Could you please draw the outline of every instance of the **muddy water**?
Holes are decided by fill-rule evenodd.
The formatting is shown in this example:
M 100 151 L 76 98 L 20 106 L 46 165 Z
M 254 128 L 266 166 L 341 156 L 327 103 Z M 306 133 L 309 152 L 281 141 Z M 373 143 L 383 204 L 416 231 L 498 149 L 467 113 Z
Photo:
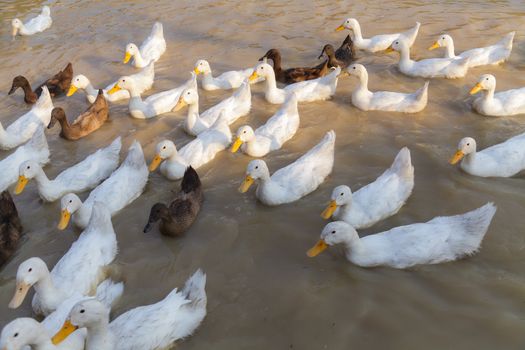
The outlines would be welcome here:
M 484 118 L 470 111 L 468 91 L 482 72 L 496 74 L 499 89 L 524 86 L 525 4 L 521 1 L 465 1 L 460 3 L 413 1 L 372 2 L 318 1 L 306 5 L 301 2 L 171 1 L 74 1 L 51 3 L 54 26 L 43 34 L 11 42 L 9 21 L 16 15 L 24 18 L 39 11 L 40 1 L 0 1 L 1 13 L 0 120 L 7 125 L 28 110 L 19 91 L 15 96 L 6 96 L 13 76 L 23 74 L 36 84 L 71 61 L 76 73 L 86 74 L 96 86 L 104 86 L 135 69 L 121 64 L 124 46 L 130 41 L 141 42 L 155 20 L 162 20 L 169 49 L 157 64 L 155 86 L 148 94 L 173 87 L 185 81 L 196 59 L 208 58 L 216 72 L 250 66 L 271 46 L 282 50 L 284 66 L 315 65 L 321 47 L 327 43 L 338 44 L 347 34 L 332 31 L 349 14 L 359 19 L 365 35 L 406 30 L 417 20 L 423 24 L 412 54 L 417 58 L 439 55 L 425 50 L 444 29 L 454 37 L 457 51 L 491 44 L 510 31 L 517 31 L 514 50 L 508 63 L 498 67 L 472 69 L 464 79 L 454 81 L 436 80 L 431 81 L 428 108 L 418 115 L 358 111 L 349 104 L 349 95 L 356 82 L 351 77 L 341 80 L 334 100 L 300 105 L 301 129 L 284 148 L 265 157 L 272 171 L 291 162 L 316 143 L 329 128 L 337 131 L 336 160 L 333 174 L 316 192 L 293 204 L 270 209 L 257 203 L 253 192 L 243 196 L 236 191 L 250 157 L 223 152 L 214 161 L 198 170 L 205 186 L 206 202 L 197 222 L 183 239 L 171 239 L 141 232 L 153 202 L 169 200 L 180 183 L 167 181 L 157 173 L 152 174 L 144 194 L 113 219 L 120 247 L 117 263 L 126 282 L 126 292 L 114 312 L 115 316 L 135 306 L 154 302 L 185 281 L 195 269 L 202 267 L 208 275 L 208 316 L 196 334 L 181 344 L 181 349 L 346 349 L 351 348 L 386 349 L 518 349 L 525 345 L 525 280 L 523 276 L 525 209 L 525 178 L 504 179 L 473 178 L 446 164 L 460 138 L 473 135 L 481 149 L 525 131 L 525 117 Z M 409 146 L 416 173 L 414 193 L 399 214 L 361 233 L 368 234 L 403 224 L 429 220 L 435 216 L 462 213 L 494 200 L 499 209 L 478 255 L 462 261 L 434 266 L 423 266 L 401 271 L 386 268 L 364 269 L 348 264 L 339 249 L 332 249 L 313 260 L 304 253 L 316 240 L 324 223 L 319 215 L 334 185 L 347 184 L 356 189 L 372 181 L 386 168 L 402 146 Z M 0 272 L 0 326 L 16 317 L 31 315 L 29 303 L 14 311 L 6 308 L 14 288 L 14 278 L 18 264 L 30 256 L 40 256 L 52 267 L 78 236 L 79 230 L 56 231 L 59 203 L 42 204 L 33 182 L 16 200 L 26 234 L 15 257 Z M 156 142 L 169 137 L 180 147 L 190 140 L 180 129 L 184 113 L 171 113 L 145 122 L 129 118 L 125 102 L 111 105 L 111 121 L 95 133 L 75 143 L 61 140 L 56 129 L 48 132 L 52 162 L 44 170 L 52 177 L 121 134 L 126 149 L 133 139 L 140 140 L 150 161 Z M 401 76 L 394 66 L 397 56 L 359 54 L 370 73 L 370 88 L 409 91 L 419 88 L 425 81 Z M 253 111 L 231 128 L 247 123 L 257 128 L 278 108 L 263 101 L 262 86 L 254 86 Z M 82 93 L 55 101 L 72 119 L 88 106 Z M 202 110 L 230 95 L 230 92 L 201 92 Z

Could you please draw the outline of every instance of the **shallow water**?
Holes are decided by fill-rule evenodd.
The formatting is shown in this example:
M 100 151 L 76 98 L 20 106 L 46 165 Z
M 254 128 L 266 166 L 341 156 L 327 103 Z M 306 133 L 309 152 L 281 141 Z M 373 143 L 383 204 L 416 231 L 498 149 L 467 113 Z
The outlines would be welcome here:
M 337 131 L 336 160 L 333 174 L 314 193 L 292 204 L 270 209 L 257 203 L 253 191 L 243 196 L 236 191 L 250 157 L 222 151 L 215 160 L 198 170 L 205 188 L 206 201 L 197 222 L 182 239 L 162 238 L 155 229 L 149 234 L 141 233 L 153 202 L 170 200 L 180 183 L 167 181 L 158 173 L 152 174 L 144 194 L 112 219 L 121 247 L 116 261 L 126 281 L 125 295 L 114 310 L 114 316 L 139 305 L 155 302 L 183 282 L 199 266 L 208 274 L 208 316 L 196 334 L 179 345 L 183 349 L 359 349 L 516 349 L 525 346 L 525 280 L 523 276 L 525 208 L 525 178 L 485 179 L 469 176 L 446 163 L 463 136 L 476 137 L 480 149 L 525 131 L 525 117 L 485 118 L 471 112 L 468 91 L 482 73 L 496 74 L 499 89 L 525 86 L 525 21 L 524 1 L 395 1 L 354 3 L 343 1 L 288 2 L 192 1 L 74 1 L 51 3 L 53 27 L 35 37 L 10 39 L 10 21 L 15 15 L 25 18 L 40 11 L 41 1 L 0 1 L 0 51 L 3 55 L 0 70 L 0 121 L 7 125 L 28 110 L 20 92 L 7 97 L 13 76 L 23 74 L 36 84 L 73 61 L 75 74 L 85 73 L 95 85 L 103 86 L 136 69 L 120 63 L 126 43 L 143 41 L 155 20 L 163 21 L 168 50 L 156 65 L 156 84 L 146 95 L 174 87 L 186 80 L 195 60 L 207 57 L 216 72 L 252 66 L 271 47 L 282 49 L 284 67 L 314 65 L 324 43 L 339 44 L 347 34 L 333 31 L 349 15 L 359 19 L 365 35 L 407 30 L 417 20 L 423 24 L 411 55 L 416 58 L 435 57 L 443 53 L 425 51 L 445 29 L 454 39 L 457 52 L 494 43 L 508 31 L 517 31 L 510 61 L 501 66 L 473 68 L 463 80 L 431 80 L 428 107 L 421 113 L 413 115 L 360 111 L 350 105 L 349 95 L 356 82 L 353 78 L 341 79 L 334 100 L 300 105 L 301 129 L 282 149 L 265 157 L 272 172 L 291 162 L 316 143 L 329 128 Z M 386 268 L 363 269 L 347 263 L 336 247 L 311 260 L 304 253 L 316 241 L 325 222 L 319 216 L 334 185 L 349 184 L 354 190 L 374 180 L 388 166 L 403 145 L 410 148 L 416 176 L 414 192 L 399 214 L 361 233 L 368 234 L 404 224 L 426 221 L 436 216 L 463 213 L 493 200 L 499 208 L 478 255 L 455 263 L 418 267 L 402 271 Z M 59 203 L 43 204 L 38 197 L 35 184 L 31 182 L 23 194 L 15 198 L 26 234 L 15 257 L 0 272 L 0 327 L 14 318 L 31 315 L 30 302 L 14 312 L 6 307 L 14 289 L 17 265 L 30 256 L 40 256 L 52 267 L 80 233 L 73 227 L 62 233 L 55 229 L 59 213 Z M 60 139 L 57 128 L 47 132 L 52 162 L 44 170 L 52 177 L 121 134 L 125 150 L 135 137 L 143 145 L 148 162 L 152 157 L 156 143 L 168 137 L 180 147 L 191 139 L 179 128 L 185 112 L 170 113 L 146 122 L 129 118 L 125 102 L 111 105 L 111 121 L 95 133 L 75 143 Z M 360 53 L 360 62 L 368 66 L 371 90 L 413 91 L 423 85 L 424 80 L 405 77 L 394 66 L 398 55 Z M 246 123 L 259 127 L 278 107 L 265 103 L 261 86 L 253 86 L 253 112 L 232 126 L 232 130 Z M 88 107 L 83 93 L 53 101 L 72 119 Z M 230 95 L 231 91 L 201 92 L 201 111 Z

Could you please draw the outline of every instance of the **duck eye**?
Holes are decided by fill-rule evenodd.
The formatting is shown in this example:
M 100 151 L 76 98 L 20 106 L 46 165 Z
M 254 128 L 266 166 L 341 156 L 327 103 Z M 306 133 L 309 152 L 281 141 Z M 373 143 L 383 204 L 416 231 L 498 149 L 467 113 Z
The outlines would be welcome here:
M 69 200 L 69 203 L 72 203 L 72 200 Z
M 32 272 L 32 268 L 30 268 L 29 267 L 28 272 Z
M 30 166 L 27 166 L 27 169 L 30 169 Z
M 187 92 L 187 95 L 190 95 L 190 92 Z
M 85 313 L 85 311 L 86 310 L 82 309 L 80 311 L 81 314 Z
M 123 78 L 122 82 L 126 82 L 125 78 L 124 80 Z
M 356 70 L 356 67 L 354 65 L 353 70 Z
M 488 81 L 490 79 L 488 77 L 484 80 Z
M 340 196 L 343 196 L 344 194 L 345 193 L 340 193 Z
M 246 130 L 242 132 L 245 134 L 246 132 Z
M 18 332 L 14 334 L 15 339 L 17 336 L 18 338 L 19 333 Z
M 469 144 L 471 143 L 467 143 L 467 146 L 471 145 Z
M 165 147 L 164 145 L 162 149 L 166 149 L 166 145 Z
M 334 229 L 331 233 L 331 234 L 335 234 L 336 232 Z
M 256 166 L 255 169 L 258 169 L 258 166 Z

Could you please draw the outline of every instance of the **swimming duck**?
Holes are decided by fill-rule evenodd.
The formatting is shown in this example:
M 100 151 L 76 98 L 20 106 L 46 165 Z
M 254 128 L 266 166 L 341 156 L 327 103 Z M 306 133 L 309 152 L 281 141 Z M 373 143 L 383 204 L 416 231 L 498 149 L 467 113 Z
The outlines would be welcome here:
M 4 265 L 12 255 L 16 249 L 19 240 L 22 234 L 22 226 L 20 221 L 15 203 L 13 201 L 9 191 L 5 190 L 0 194 L 0 267 Z
M 44 86 L 42 94 L 35 105 L 31 109 L 31 110 L 20 117 L 5 129 L 0 122 L 0 149 L 8 150 L 16 147 L 28 141 L 38 129 L 48 125 L 50 121 L 53 105 L 48 90 Z
M 139 49 L 135 44 L 131 43 L 126 46 L 125 58 L 122 63 L 126 64 L 133 57 L 132 63 L 135 68 L 144 68 L 152 62 L 156 62 L 166 50 L 166 42 L 163 33 L 163 24 L 157 21 L 153 26 L 151 33 L 143 42 Z
M 427 81 L 424 86 L 413 93 L 404 93 L 385 91 L 381 91 L 373 92 L 368 89 L 368 73 L 365 67 L 360 64 L 351 64 L 344 72 L 359 79 L 359 83 L 357 87 L 352 93 L 352 104 L 363 111 L 376 110 L 411 113 L 418 113 L 426 107 L 428 98 L 428 88 L 429 82 Z
M 515 32 L 510 32 L 505 37 L 495 44 L 487 47 L 473 49 L 465 51 L 457 56 L 455 55 L 453 38 L 450 35 L 446 34 L 441 35 L 438 39 L 428 50 L 433 50 L 437 48 L 444 47 L 446 48 L 444 58 L 464 58 L 469 57 L 469 67 L 475 67 L 483 65 L 493 65 L 501 63 L 507 60 L 511 53 L 512 49 Z
M 271 49 L 258 60 L 266 63 L 266 59 L 271 59 L 273 62 L 273 68 L 275 75 L 275 79 L 280 82 L 286 84 L 290 84 L 319 78 L 325 75 L 329 72 L 328 61 L 323 62 L 322 64 L 316 67 L 301 67 L 285 69 L 282 69 L 281 64 L 281 57 L 280 52 L 276 49 Z M 257 79 L 260 80 L 264 77 L 262 76 Z M 258 80 L 252 79 L 253 83 Z
M 325 100 L 334 95 L 337 86 L 338 76 L 342 69 L 338 67 L 334 69 L 330 73 L 323 77 L 307 81 L 298 82 L 287 86 L 283 89 L 277 88 L 273 68 L 268 64 L 263 62 L 257 65 L 253 73 L 250 77 L 250 82 L 263 76 L 265 79 L 265 97 L 268 102 L 274 104 L 282 104 L 285 100 L 287 95 L 293 92 L 297 93 L 298 102 L 310 102 L 320 100 Z
M 19 168 L 22 163 L 28 160 L 33 160 L 42 166 L 48 163 L 50 153 L 42 126 L 35 131 L 35 132 L 30 140 L 25 144 L 19 147 L 11 154 L 2 160 L 0 162 L 0 183 L 0 191 L 4 191 L 11 185 L 17 183 Z
M 181 184 L 181 189 L 169 206 L 169 207 L 162 203 L 155 203 L 151 209 L 148 222 L 144 229 L 144 233 L 149 232 L 155 223 L 160 220 L 161 222 L 159 228 L 162 235 L 175 237 L 180 236 L 189 229 L 195 220 L 199 213 L 203 202 L 202 186 L 197 172 L 190 166 L 185 171 Z
M 99 200 L 105 204 L 111 215 L 114 215 L 141 195 L 147 182 L 148 176 L 148 168 L 145 162 L 143 151 L 139 142 L 135 141 L 130 147 L 126 158 L 117 170 L 112 173 L 111 176 L 94 189 L 83 203 L 76 194 L 70 193 L 61 198 L 61 218 L 57 229 L 62 230 L 66 228 L 71 218 L 77 227 L 84 228 L 88 225 L 94 203 Z
M 42 32 L 52 26 L 52 20 L 50 12 L 50 8 L 47 6 L 43 6 L 40 14 L 24 23 L 18 18 L 13 19 L 11 23 L 12 27 L 12 34 L 13 38 L 18 34 L 25 36 L 33 35 L 37 33 Z
M 55 97 L 63 94 L 70 88 L 73 72 L 72 64 L 68 63 L 65 69 L 56 74 L 51 78 L 47 80 L 36 88 L 34 93 L 29 82 L 24 76 L 18 76 L 13 79 L 12 86 L 8 94 L 10 95 L 14 93 L 18 88 L 22 88 L 24 92 L 24 101 L 28 104 L 32 104 L 36 102 L 41 95 L 43 86 L 46 86 L 51 97 Z
M 231 148 L 232 153 L 238 152 L 239 147 L 245 153 L 253 157 L 260 157 L 264 156 L 270 152 L 281 148 L 283 144 L 292 138 L 299 128 L 300 120 L 297 105 L 297 97 L 295 93 L 292 93 L 287 100 L 278 111 L 261 126 L 254 131 L 250 126 L 246 125 L 239 128 Z
M 196 62 L 194 66 L 194 72 L 198 75 L 203 74 L 202 84 L 202 88 L 207 91 L 212 91 L 222 89 L 235 89 L 241 86 L 244 80 L 250 76 L 253 72 L 253 68 L 235 71 L 229 71 L 225 72 L 218 76 L 213 77 L 211 68 L 209 62 L 205 60 L 201 59 Z
M 177 103 L 182 92 L 186 88 L 196 86 L 196 77 L 194 73 L 192 73 L 192 77 L 182 85 L 176 88 L 154 94 L 143 100 L 142 99 L 138 91 L 136 82 L 132 77 L 128 76 L 121 77 L 114 86 L 108 93 L 110 95 L 123 89 L 128 91 L 131 97 L 129 101 L 129 111 L 131 116 L 138 119 L 148 119 L 172 111 Z
M 410 50 L 405 39 L 397 39 L 386 50 L 387 53 L 396 51 L 400 53 L 400 58 L 398 66 L 400 71 L 404 74 L 412 77 L 435 78 L 443 78 L 452 79 L 464 77 L 468 71 L 470 58 L 468 57 L 458 59 L 450 58 L 434 58 L 415 61 L 410 58 Z
M 141 94 L 150 89 L 153 84 L 155 74 L 154 67 L 154 63 L 151 63 L 141 70 L 141 71 L 130 76 L 135 83 L 135 87 L 138 93 Z M 83 75 L 77 75 L 72 80 L 71 85 L 67 94 L 68 97 L 73 95 L 78 89 L 83 90 L 86 94 L 86 98 L 92 104 L 98 96 L 98 90 L 93 87 L 89 79 Z M 105 99 L 110 102 L 113 102 L 125 99 L 129 99 L 130 97 L 129 91 L 122 89 L 109 95 L 108 92 L 118 83 L 114 82 L 103 89 Z
M 188 109 L 187 117 L 184 123 L 184 128 L 187 133 L 191 135 L 196 136 L 210 128 L 217 120 L 222 113 L 226 114 L 228 124 L 232 124 L 239 118 L 248 114 L 251 108 L 251 90 L 247 78 L 244 83 L 229 97 L 203 112 L 202 114 L 199 114 L 199 97 L 197 87 L 190 87 L 183 91 L 174 109 L 176 112 L 187 105 Z
M 200 134 L 193 140 L 187 144 L 178 151 L 174 143 L 168 140 L 164 140 L 157 144 L 156 149 L 155 156 L 150 164 L 149 169 L 152 172 L 156 170 L 159 165 L 161 173 L 170 180 L 177 180 L 182 178 L 188 166 L 190 166 L 196 169 L 214 159 L 217 153 L 224 150 L 230 145 L 232 136 L 228 123 L 227 115 L 223 112 L 214 124 L 208 129 Z
M 321 215 L 325 219 L 333 218 L 336 220 L 341 220 L 346 222 L 356 229 L 360 229 L 369 227 L 382 220 L 395 214 L 399 211 L 411 194 L 414 186 L 414 169 L 411 163 L 411 158 L 409 149 L 405 147 L 399 151 L 391 167 L 387 170 L 373 182 L 363 187 L 353 194 L 350 188 L 345 185 L 338 186 L 333 190 L 330 203 Z
M 87 227 L 73 244 L 68 251 L 56 264 L 50 273 L 46 264 L 42 259 L 34 257 L 28 259 L 19 265 L 16 277 L 16 288 L 14 296 L 9 304 L 9 308 L 16 309 L 22 304 L 32 286 L 36 290 L 32 302 L 33 311 L 37 314 L 47 315 L 56 310 L 64 300 L 74 296 L 86 296 L 95 295 L 102 300 L 114 297 L 113 293 L 122 293 L 123 285 L 104 278 L 107 267 L 114 259 L 117 253 L 117 242 L 115 232 L 112 225 L 109 211 L 103 203 L 97 201 L 93 206 L 93 210 Z
M 515 136 L 499 144 L 494 145 L 478 152 L 476 142 L 472 137 L 464 137 L 459 143 L 457 151 L 450 160 L 450 164 L 454 165 L 461 161 L 460 165 L 463 170 L 471 175 L 483 177 L 510 177 L 520 172 L 525 169 L 525 133 Z
M 77 140 L 90 134 L 98 129 L 107 121 L 109 114 L 109 107 L 104 97 L 103 91 L 99 89 L 99 93 L 97 98 L 94 102 L 86 111 L 76 118 L 72 124 L 69 124 L 64 111 L 61 107 L 57 107 L 52 110 L 50 123 L 46 128 L 51 129 L 58 120 L 61 127 L 60 137 L 70 140 Z
M 427 222 L 397 227 L 390 230 L 361 238 L 351 225 L 342 221 L 335 221 L 326 225 L 321 234 L 321 239 L 306 253 L 311 257 L 315 257 L 328 247 L 338 244 L 344 244 L 346 258 L 354 264 L 363 267 L 386 266 L 401 269 L 421 264 L 436 264 L 452 261 L 475 254 L 478 250 L 497 208 L 491 202 L 482 207 L 464 214 L 445 217 L 437 217 Z
M 37 162 L 30 160 L 23 162 L 19 168 L 19 176 L 18 183 L 15 190 L 15 194 L 21 194 L 30 179 L 35 178 L 40 196 L 44 201 L 53 202 L 68 193 L 79 193 L 93 188 L 109 176 L 118 167 L 121 144 L 121 140 L 119 136 L 108 146 L 98 150 L 80 162 L 65 170 L 58 174 L 54 180 L 49 180 L 42 168 Z
M 256 192 L 257 198 L 264 204 L 272 206 L 293 202 L 301 198 L 314 191 L 325 179 L 332 171 L 334 160 L 335 132 L 331 129 L 318 144 L 294 162 L 285 167 L 278 170 L 270 177 L 268 167 L 264 161 L 259 159 L 253 160 L 248 164 L 245 178 L 239 189 L 240 193 L 245 193 L 256 180 L 260 180 Z
M 87 328 L 86 350 L 127 350 L 131 349 L 156 350 L 171 348 L 177 340 L 190 336 L 198 327 L 206 315 L 207 298 L 205 289 L 206 275 L 199 269 L 188 279 L 180 292 L 176 288 L 161 301 L 155 304 L 135 308 L 121 315 L 109 323 L 109 309 L 96 300 L 87 300 L 79 303 L 73 307 L 63 327 L 53 338 L 53 344 L 59 344 L 78 328 Z
M 389 34 L 377 35 L 367 39 L 363 38 L 359 22 L 353 18 L 347 18 L 340 26 L 336 28 L 336 31 L 340 31 L 347 29 L 351 31 L 354 44 L 358 49 L 364 50 L 370 52 L 376 52 L 386 50 L 391 45 L 393 41 L 402 38 L 406 38 L 408 47 L 412 46 L 418 34 L 420 26 L 420 22 L 416 22 L 416 25 L 412 28 L 402 33 Z
M 495 93 L 496 85 L 496 78 L 492 75 L 486 74 L 481 76 L 476 85 L 470 90 L 470 94 L 473 95 L 481 91 L 483 92 L 483 96 L 476 99 L 473 104 L 473 108 L 479 113 L 486 116 L 508 116 L 525 113 L 525 87 L 503 91 Z
M 345 68 L 349 65 L 356 59 L 356 55 L 353 42 L 348 34 L 347 36 L 341 45 L 336 51 L 330 43 L 324 46 L 321 53 L 318 58 L 321 59 L 325 54 L 328 59 L 328 68 L 336 67 Z

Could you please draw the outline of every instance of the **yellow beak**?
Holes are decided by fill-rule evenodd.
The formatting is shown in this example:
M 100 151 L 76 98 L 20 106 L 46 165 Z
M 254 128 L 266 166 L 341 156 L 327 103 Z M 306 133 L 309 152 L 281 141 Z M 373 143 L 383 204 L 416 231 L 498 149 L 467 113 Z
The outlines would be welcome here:
M 131 54 L 128 52 L 126 52 L 125 55 L 123 62 L 125 64 L 127 64 L 131 58 Z
M 28 292 L 31 287 L 32 286 L 23 282 L 17 282 L 16 286 L 16 290 L 14 295 L 8 306 L 9 308 L 14 309 L 18 308 L 23 302 Z
M 335 30 L 337 32 L 344 30 L 346 28 L 342 25 L 338 26 Z
M 198 76 L 200 73 L 200 72 L 198 68 L 196 67 L 195 66 L 194 71 Z
M 14 37 L 16 36 L 18 32 L 18 28 L 14 27 L 12 29 L 12 36 Z
M 156 170 L 160 164 L 161 164 L 162 160 L 161 156 L 157 154 L 153 159 L 150 164 L 149 167 L 149 171 L 152 172 Z
M 174 108 L 173 107 L 173 111 L 178 111 L 185 107 L 187 104 L 183 98 L 182 96 L 181 96 L 178 101 Z
M 73 325 L 70 321 L 71 320 L 66 320 L 63 325 L 61 329 L 53 336 L 51 340 L 54 345 L 58 345 L 59 344 L 67 338 L 67 337 L 78 329 L 78 327 Z
M 480 83 L 478 83 L 470 90 L 470 94 L 473 95 L 477 93 L 482 90 L 482 87 Z
M 16 193 L 14 194 L 18 194 L 22 193 L 29 180 L 25 176 L 21 175 L 22 176 L 19 176 L 18 182 L 14 192 Z
M 70 87 L 67 93 L 67 97 L 69 97 L 73 95 L 78 89 L 76 86 L 72 85 L 70 85 Z
M 259 78 L 259 74 L 258 76 L 257 72 L 254 71 L 250 76 L 249 78 L 249 82 L 252 82 Z
M 321 217 L 325 219 L 330 219 L 330 218 L 336 210 L 337 208 L 337 204 L 335 200 L 332 200 L 327 207 L 321 214 Z
M 247 175 L 242 183 L 239 188 L 239 192 L 243 193 L 247 192 L 250 187 L 254 182 L 254 179 L 249 175 Z
M 385 53 L 390 53 L 395 51 L 392 46 L 389 46 L 385 51 Z
M 120 88 L 117 82 L 107 93 L 109 94 L 107 95 L 110 95 L 118 91 L 122 90 L 121 87 Z
M 326 249 L 329 247 L 323 239 L 320 239 L 312 248 L 307 251 L 307 256 L 310 257 L 314 257 L 318 255 Z
M 458 150 L 449 161 L 450 164 L 453 165 L 457 164 L 465 155 L 461 150 Z
M 243 141 L 239 138 L 241 137 L 236 137 L 236 138 L 230 150 L 233 153 L 237 152 L 239 148 L 240 148 L 243 143 Z
M 436 41 L 433 45 L 428 48 L 428 50 L 432 50 L 436 49 L 440 47 L 439 43 Z
M 71 213 L 66 209 L 65 209 L 61 211 L 61 216 L 60 221 L 57 227 L 60 230 L 64 230 L 68 225 L 71 217 Z

